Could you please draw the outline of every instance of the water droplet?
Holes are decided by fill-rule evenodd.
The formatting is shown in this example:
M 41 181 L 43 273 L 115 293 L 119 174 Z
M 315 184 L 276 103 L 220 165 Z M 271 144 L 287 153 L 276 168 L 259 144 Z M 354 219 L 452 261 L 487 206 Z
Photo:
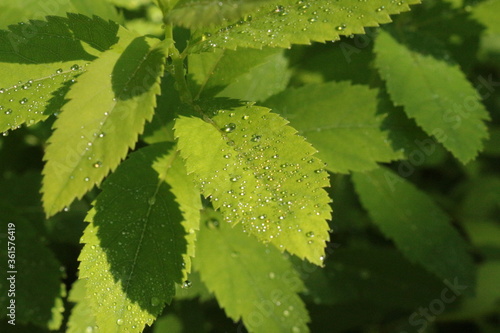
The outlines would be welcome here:
M 346 29 L 346 25 L 344 24 L 340 25 L 335 28 L 337 31 L 342 31 Z
M 9 133 L 10 132 L 6 131 L 2 133 L 2 136 L 6 137 L 7 135 L 8 137 Z
M 284 310 L 283 313 L 284 316 L 287 317 L 291 314 L 290 313 L 288 310 Z
M 10 115 L 12 113 L 12 109 L 9 109 L 4 112 L 6 115 Z
M 227 145 L 230 146 L 234 146 L 235 144 L 236 143 L 232 140 L 228 141 L 227 140 Z
M 74 71 L 79 70 L 79 68 L 80 68 L 78 64 L 75 64 L 71 66 L 71 70 Z
M 227 133 L 229 133 L 233 132 L 236 128 L 236 124 L 232 123 L 229 123 L 224 126 L 222 130 Z
M 5 91 L 5 89 L 4 88 L 0 88 L 0 93 L 4 93 Z
M 90 178 L 89 177 L 85 177 L 84 180 L 86 182 L 90 181 Z
M 261 136 L 256 134 L 254 134 L 251 139 L 252 142 L 259 142 L 261 140 Z
M 160 304 L 160 300 L 156 297 L 152 297 L 151 300 L 151 306 L 157 307 L 155 306 L 158 306 Z
M 276 278 L 275 277 L 275 273 L 274 272 L 270 272 L 269 274 L 269 278 L 272 279 Z
M 67 206 L 65 207 L 64 207 L 63 211 L 66 212 L 70 211 L 69 210 L 69 207 Z
M 376 12 L 380 12 L 384 10 L 385 8 L 385 6 L 382 6 L 378 8 L 377 7 Z
M 156 201 L 156 196 L 153 196 L 148 199 L 148 204 L 150 205 L 154 205 Z
M 95 168 L 100 168 L 102 166 L 102 162 L 98 161 L 94 163 L 93 166 Z
M 63 71 L 63 69 L 61 68 L 57 69 L 56 72 L 57 74 L 61 74 Z
M 121 324 L 122 326 L 124 322 L 123 319 L 118 319 L 116 322 L 116 324 L 121 326 Z
M 98 135 L 99 138 L 102 138 L 106 135 L 104 134 L 106 133 L 102 132 L 99 134 Z
M 23 105 L 27 103 L 28 101 L 28 99 L 27 98 L 23 98 L 18 102 Z
M 314 232 L 312 231 L 310 231 L 306 233 L 306 237 L 312 238 L 313 236 L 314 238 Z
M 190 288 L 192 285 L 191 281 L 187 280 L 185 280 L 182 285 L 181 287 L 185 289 Z

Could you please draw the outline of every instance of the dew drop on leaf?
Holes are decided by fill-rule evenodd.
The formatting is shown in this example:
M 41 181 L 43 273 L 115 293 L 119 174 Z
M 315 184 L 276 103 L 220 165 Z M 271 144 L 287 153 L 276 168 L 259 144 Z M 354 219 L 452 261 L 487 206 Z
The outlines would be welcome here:
M 74 71 L 78 70 L 80 68 L 78 64 L 75 64 L 71 66 L 71 70 Z
M 123 325 L 124 322 L 123 319 L 118 319 L 116 322 L 117 325 Z
M 252 142 L 259 142 L 261 140 L 261 136 L 256 134 L 254 134 L 251 139 Z
M 222 130 L 227 133 L 229 133 L 233 132 L 236 128 L 236 124 L 232 123 L 229 123 L 224 126 Z
M 61 68 L 57 69 L 56 72 L 57 74 L 61 74 L 63 71 L 63 69 Z
M 186 289 L 191 287 L 192 285 L 191 281 L 187 280 L 185 280 L 182 285 L 182 288 Z

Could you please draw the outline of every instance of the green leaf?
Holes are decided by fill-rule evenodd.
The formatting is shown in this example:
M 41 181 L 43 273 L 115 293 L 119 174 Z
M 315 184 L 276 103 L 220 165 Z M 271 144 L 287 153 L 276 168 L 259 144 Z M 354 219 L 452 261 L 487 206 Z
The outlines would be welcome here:
M 197 298 L 202 302 L 213 299 L 213 295 L 208 291 L 205 285 L 201 280 L 199 272 L 193 271 L 189 274 L 188 278 L 189 284 L 188 282 L 189 287 L 186 288 L 186 281 L 181 285 L 176 285 L 176 289 L 175 300 L 189 300 Z
M 346 173 L 350 171 L 363 171 L 377 168 L 377 162 L 388 162 L 402 157 L 402 153 L 392 150 L 388 132 L 381 129 L 385 116 L 377 114 L 377 91 L 361 85 L 352 85 L 348 82 L 330 82 L 323 84 L 310 84 L 298 89 L 289 89 L 267 100 L 264 104 L 288 119 L 293 127 L 319 150 L 318 157 L 327 163 L 327 167 L 330 171 L 338 173 Z
M 118 25 L 112 22 L 107 22 L 97 17 L 91 18 L 82 15 L 68 14 L 68 18 L 58 17 L 47 17 L 47 21 L 36 21 L 10 26 L 10 30 L 0 30 L 0 61 L 2 65 L 0 69 L 0 131 L 4 132 L 10 129 L 15 129 L 23 124 L 32 125 L 47 118 L 52 113 L 59 112 L 65 101 L 63 97 L 78 76 L 84 72 L 88 63 L 96 58 L 100 53 L 116 43 Z
M 203 35 L 194 38 L 192 43 L 194 52 L 210 50 L 216 48 L 236 49 L 238 47 L 248 47 L 260 49 L 265 46 L 289 48 L 293 44 L 310 44 L 312 40 L 322 42 L 330 40 L 338 40 L 340 35 L 348 35 L 364 33 L 364 27 L 371 27 L 390 22 L 390 14 L 396 14 L 409 10 L 409 5 L 421 2 L 418 0 L 412 0 L 401 2 L 386 0 L 375 0 L 363 2 L 356 0 L 345 0 L 334 2 L 327 0 L 311 0 L 307 1 L 283 0 L 279 5 L 273 4 L 264 4 L 250 16 L 236 23 L 223 25 L 213 29 L 207 29 Z
M 329 185 L 328 176 L 323 168 L 324 164 L 314 156 L 316 150 L 291 128 L 284 119 L 265 108 L 249 105 L 221 111 L 208 123 L 198 118 L 179 117 L 174 128 L 181 154 L 186 161 L 187 171 L 191 173 L 205 196 L 210 197 L 215 208 L 220 209 L 227 222 L 234 224 L 241 222 L 246 231 L 255 235 L 262 241 L 274 243 L 281 251 L 286 250 L 302 258 L 306 258 L 313 263 L 321 265 L 323 260 L 325 243 L 329 238 L 328 232 L 329 228 L 325 220 L 330 218 L 329 196 L 322 188 Z
M 468 286 L 468 294 L 473 292 L 475 281 L 475 271 L 472 259 L 467 252 L 467 244 L 450 224 L 450 218 L 424 193 L 420 191 L 411 184 L 388 169 L 380 168 L 366 173 L 353 173 L 353 180 L 357 192 L 363 205 L 370 215 L 372 219 L 386 236 L 392 239 L 404 255 L 413 262 L 418 263 L 440 278 L 452 281 L 457 278 L 460 283 Z
M 325 269 L 313 271 L 309 268 L 303 268 L 307 273 L 311 272 L 305 282 L 310 296 L 327 304 L 346 304 L 358 301 L 394 310 L 413 310 L 439 295 L 443 288 L 443 284 L 433 275 L 416 265 L 410 263 L 395 249 L 371 245 L 366 248 L 350 247 L 336 249 L 326 264 Z M 326 281 L 323 285 L 318 286 L 318 276 L 324 276 Z M 415 285 L 425 285 L 427 288 L 415 288 Z
M 129 148 L 133 147 L 147 120 L 151 120 L 156 104 L 155 99 L 160 90 L 159 78 L 162 74 L 165 60 L 166 44 L 147 37 L 138 37 L 122 28 L 119 32 L 120 41 L 111 49 L 102 54 L 100 58 L 87 67 L 87 72 L 80 76 L 67 95 L 70 100 L 64 107 L 63 111 L 54 124 L 55 130 L 49 141 L 44 158 L 47 162 L 44 169 L 43 192 L 44 207 L 47 215 L 52 215 L 69 205 L 75 198 L 79 198 L 95 185 L 99 184 L 109 171 L 114 169 L 125 156 Z
M 489 0 L 480 3 L 473 8 L 472 15 L 475 19 L 486 27 L 486 34 L 500 35 L 500 23 L 498 19 L 498 14 L 500 11 L 500 0 Z
M 157 98 L 157 106 L 153 118 L 151 122 L 146 123 L 142 137 L 142 140 L 149 144 L 161 142 L 174 142 L 173 127 L 175 117 L 185 109 L 185 105 L 181 102 L 178 91 L 175 88 L 175 78 L 170 73 L 166 72 L 161 82 L 161 94 Z
M 57 2 L 50 2 L 38 0 L 11 1 L 7 0 L 0 0 L 0 28 L 3 29 L 10 25 L 28 21 L 30 19 L 44 20 L 46 16 L 50 15 L 59 16 L 65 16 L 67 12 L 83 14 L 89 16 L 96 15 L 102 18 L 112 20 L 121 24 L 122 19 L 118 14 L 115 7 L 111 5 L 108 1 L 96 0 L 57 0 Z M 33 30 L 24 30 L 30 34 L 34 32 Z
M 208 27 L 227 23 L 238 19 L 258 8 L 261 3 L 269 0 L 184 0 L 180 0 L 174 7 L 165 17 L 165 21 L 171 24 L 193 29 Z
M 58 330 L 62 324 L 64 307 L 62 298 L 66 295 L 62 280 L 61 266 L 50 249 L 41 241 L 41 236 L 36 230 L 33 224 L 22 218 L 14 219 L 8 218 L 2 222 L 3 234 L 0 238 L 2 270 L 0 274 L 0 285 L 2 292 L 0 296 L 0 304 L 4 311 L 0 314 L 0 318 L 4 318 L 12 311 L 6 310 L 14 299 L 15 315 L 15 323 L 34 324 L 40 327 L 52 330 Z M 8 297 L 11 290 L 14 294 Z M 13 319 L 7 316 L 7 320 Z M 12 263 L 9 259 L 14 259 Z
M 500 300 L 500 292 L 497 286 L 500 279 L 500 261 L 488 261 L 478 266 L 478 272 L 477 291 L 474 296 L 464 299 L 460 305 L 447 313 L 443 314 L 442 318 L 446 320 L 447 319 L 464 321 L 465 320 L 477 320 L 477 318 L 493 315 L 498 313 L 498 303 Z
M 290 78 L 290 72 L 288 68 L 288 60 L 281 49 L 265 48 L 261 50 L 247 49 L 239 49 L 235 51 L 217 49 L 209 53 L 193 54 L 189 55 L 189 74 L 196 85 L 193 90 L 198 97 L 218 96 L 251 101 L 259 101 L 264 100 L 272 95 L 283 91 L 286 87 Z
M 91 222 L 86 229 L 82 239 L 85 244 L 80 256 L 80 278 L 87 279 L 86 287 L 94 313 L 97 326 L 104 332 L 141 332 L 146 324 L 151 325 L 154 319 L 161 313 L 165 303 L 170 302 L 174 295 L 176 283 L 182 283 L 183 257 L 186 253 L 185 228 L 181 225 L 182 215 L 168 185 L 155 169 L 168 170 L 172 161 L 161 157 L 168 152 L 169 145 L 159 144 L 144 148 L 134 153 L 103 183 L 101 194 L 97 197 L 94 208 L 87 217 Z
M 479 94 L 467 80 L 460 68 L 435 55 L 421 53 L 419 49 L 426 49 L 436 53 L 440 51 L 436 45 L 429 44 L 427 39 L 419 39 L 415 36 L 408 35 L 406 41 L 402 42 L 387 32 L 380 30 L 375 47 L 377 68 L 386 82 L 389 94 L 396 105 L 403 105 L 408 116 L 415 119 L 418 125 L 430 135 L 434 136 L 448 150 L 463 163 L 472 160 L 482 148 L 482 140 L 487 137 L 487 130 L 483 120 L 488 119 L 488 114 L 480 100 Z
M 246 328 L 251 332 L 309 332 L 306 324 L 309 320 L 307 311 L 303 302 L 297 293 L 305 290 L 302 282 L 290 262 L 273 247 L 269 247 L 258 242 L 255 238 L 245 234 L 240 224 L 233 227 L 220 220 L 220 215 L 212 211 L 208 211 L 198 236 L 198 254 L 195 260 L 195 266 L 210 291 L 214 293 L 219 303 L 229 317 L 236 321 L 242 318 Z
M 200 212 L 202 208 L 201 197 L 200 193 L 190 176 L 188 176 L 187 171 L 182 160 L 179 155 L 175 150 L 171 150 L 168 154 L 162 157 L 154 163 L 153 167 L 171 188 L 171 192 L 175 195 L 175 200 L 178 204 L 183 216 L 183 225 L 187 234 L 185 238 L 187 243 L 187 248 L 186 253 L 183 258 L 185 264 L 184 269 L 185 274 L 183 279 L 187 279 L 187 274 L 191 272 L 191 258 L 195 256 L 195 251 L 196 231 L 199 230 L 200 218 Z M 169 165 L 168 169 L 164 168 L 165 165 Z
M 249 74 L 258 67 L 272 62 L 277 59 L 277 55 L 282 55 L 282 51 L 270 48 L 266 48 L 261 50 L 247 49 L 240 49 L 235 51 L 218 49 L 213 52 L 207 52 L 199 54 L 191 54 L 188 59 L 189 69 L 189 73 L 192 80 L 192 89 L 196 98 L 210 97 L 214 96 L 229 97 L 237 98 L 239 96 L 229 96 L 223 93 L 234 88 L 242 81 L 246 81 L 255 92 L 253 85 L 263 85 L 272 92 L 273 83 L 267 85 L 264 79 L 270 77 L 259 78 L 254 82 L 249 82 L 245 76 Z M 256 94 L 249 91 L 249 95 L 264 99 L 265 93 Z M 288 82 L 285 79 L 283 85 Z M 247 99 L 254 101 L 256 99 Z
M 91 332 L 97 329 L 95 322 L 95 317 L 91 310 L 89 301 L 87 297 L 86 286 L 86 280 L 80 279 L 73 283 L 71 290 L 68 297 L 69 302 L 76 303 L 72 309 L 67 325 L 68 326 L 67 333 L 72 333 Z
M 176 315 L 174 314 L 168 314 L 168 315 L 160 318 L 156 321 L 153 329 L 153 333 L 182 333 L 183 331 L 183 327 L 181 319 Z
M 150 0 L 106 0 L 109 2 L 119 7 L 122 7 L 132 11 L 138 10 L 141 7 L 149 5 L 154 1 Z M 159 0 L 162 1 L 166 1 L 164 0 Z

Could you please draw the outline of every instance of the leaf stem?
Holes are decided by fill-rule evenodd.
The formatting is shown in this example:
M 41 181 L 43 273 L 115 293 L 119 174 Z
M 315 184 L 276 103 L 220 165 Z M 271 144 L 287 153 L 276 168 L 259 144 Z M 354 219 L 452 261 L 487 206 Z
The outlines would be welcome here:
M 214 125 L 215 125 L 212 119 L 204 113 L 202 109 L 195 101 L 188 86 L 186 79 L 186 75 L 185 71 L 184 62 L 186 55 L 185 53 L 180 54 L 177 48 L 173 44 L 169 53 L 172 62 L 171 73 L 175 80 L 175 84 L 176 88 L 179 93 L 180 101 L 188 105 L 197 113 L 201 116 L 203 120 Z

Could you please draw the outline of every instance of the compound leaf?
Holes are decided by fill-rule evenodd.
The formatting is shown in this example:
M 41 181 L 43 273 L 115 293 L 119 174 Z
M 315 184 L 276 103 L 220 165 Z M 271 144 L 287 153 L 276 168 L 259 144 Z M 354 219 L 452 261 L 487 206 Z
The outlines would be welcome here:
M 377 168 L 377 162 L 388 162 L 402 157 L 401 153 L 395 152 L 391 147 L 388 133 L 382 130 L 384 115 L 377 115 L 377 91 L 361 85 L 352 85 L 348 82 L 330 82 L 323 84 L 310 84 L 298 89 L 289 89 L 267 100 L 264 104 L 288 119 L 293 127 L 319 150 L 318 157 L 327 163 L 327 167 L 331 172 L 346 173 L 350 171 L 363 171 Z
M 111 22 L 107 22 L 98 17 L 90 18 L 77 14 L 68 14 L 68 18 L 52 16 L 47 17 L 46 21 L 32 21 L 11 26 L 6 30 L 0 30 L 0 61 L 2 65 L 0 69 L 0 131 L 5 131 L 17 128 L 23 124 L 32 125 L 47 118 L 52 113 L 59 112 L 65 101 L 63 97 L 78 76 L 84 72 L 88 63 L 96 58 L 100 53 L 116 43 L 118 24 Z
M 240 224 L 233 227 L 224 222 L 220 222 L 220 215 L 212 211 L 208 211 L 205 216 L 206 223 L 201 226 L 197 242 L 198 254 L 195 260 L 195 266 L 209 290 L 214 293 L 221 307 L 225 309 L 227 315 L 237 322 L 241 317 L 247 329 L 251 332 L 309 332 L 306 323 L 310 320 L 307 311 L 303 302 L 297 293 L 305 290 L 303 284 L 292 265 L 276 248 L 267 246 L 258 242 L 255 238 L 244 233 Z
M 406 44 L 398 40 L 389 33 L 381 30 L 375 43 L 376 65 L 381 75 L 385 79 L 388 91 L 395 105 L 403 105 L 408 116 L 415 119 L 416 123 L 426 132 L 430 135 L 434 135 L 439 142 L 457 158 L 462 162 L 466 163 L 475 157 L 482 148 L 482 140 L 488 136 L 484 120 L 488 119 L 488 114 L 480 100 L 479 94 L 467 80 L 464 74 L 457 65 L 450 64 L 449 62 L 434 55 L 421 53 L 417 50 L 423 48 L 431 51 L 436 52 L 435 45 L 425 45 L 427 39 L 413 38 Z
M 120 41 L 111 49 L 103 53 L 100 58 L 87 67 L 87 72 L 80 76 L 67 95 L 70 100 L 64 107 L 61 114 L 54 124 L 55 130 L 49 141 L 44 158 L 47 162 L 44 169 L 43 194 L 44 208 L 48 216 L 53 215 L 72 202 L 74 198 L 79 198 L 95 185 L 99 184 L 109 171 L 114 169 L 125 156 L 129 148 L 133 147 L 147 120 L 151 120 L 156 103 L 156 96 L 160 91 L 160 78 L 163 72 L 166 43 L 158 43 L 156 39 L 144 37 L 138 37 L 124 29 L 119 30 Z
M 329 196 L 322 188 L 329 185 L 328 176 L 324 169 L 324 164 L 314 155 L 317 151 L 291 128 L 284 119 L 273 113 L 269 109 L 248 104 L 231 110 L 219 110 L 218 114 L 207 122 L 197 118 L 182 117 L 177 120 L 174 129 L 181 155 L 186 161 L 186 166 L 206 197 L 210 197 L 215 208 L 220 209 L 227 222 L 242 223 L 245 230 L 255 235 L 262 241 L 272 243 L 282 250 L 286 250 L 302 258 L 306 258 L 313 263 L 321 265 L 323 260 L 325 243 L 329 238 L 328 232 L 329 228 L 325 220 L 330 218 Z
M 418 263 L 441 279 L 445 279 L 451 282 L 458 278 L 459 283 L 469 286 L 468 292 L 472 292 L 475 281 L 475 272 L 474 265 L 470 256 L 467 252 L 467 244 L 450 224 L 450 218 L 424 193 L 420 191 L 411 184 L 388 169 L 382 167 L 369 172 L 353 174 L 354 185 L 363 205 L 370 215 L 372 219 L 386 236 L 392 239 L 404 255 L 413 262 Z
M 168 152 L 169 145 L 159 144 L 144 148 L 134 153 L 103 183 L 101 192 L 87 218 L 90 222 L 85 231 L 82 240 L 85 244 L 80 256 L 80 278 L 86 279 L 87 295 L 94 295 L 89 299 L 100 330 L 107 332 L 141 332 L 146 324 L 151 325 L 153 321 L 161 312 L 166 303 L 170 302 L 175 292 L 175 283 L 182 283 L 183 257 L 186 253 L 185 228 L 181 225 L 182 219 L 181 213 L 169 186 L 155 169 L 166 171 L 173 160 L 161 157 Z
M 343 0 L 333 2 L 329 0 L 311 0 L 307 1 L 285 0 L 278 5 L 269 3 L 264 4 L 250 16 L 236 23 L 226 24 L 213 29 L 206 29 L 204 34 L 194 38 L 192 43 L 194 52 L 210 50 L 214 48 L 222 48 L 233 49 L 240 47 L 262 48 L 266 46 L 275 47 L 289 47 L 293 44 L 309 44 L 314 41 L 338 40 L 340 35 L 348 35 L 364 33 L 364 27 L 371 27 L 390 22 L 390 15 L 410 10 L 409 5 L 419 3 L 419 0 L 400 1 L 382 0 L 363 1 L 355 0 Z

